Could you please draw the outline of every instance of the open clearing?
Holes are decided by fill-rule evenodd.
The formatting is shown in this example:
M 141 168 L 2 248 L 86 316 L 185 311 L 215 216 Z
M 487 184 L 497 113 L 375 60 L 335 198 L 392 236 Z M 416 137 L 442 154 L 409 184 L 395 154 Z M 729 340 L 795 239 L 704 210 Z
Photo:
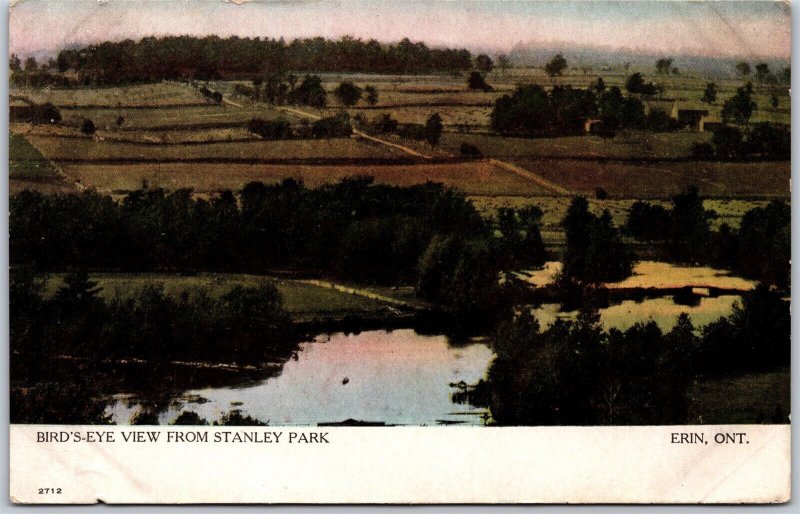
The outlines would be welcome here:
M 138 274 L 117 274 L 101 273 L 90 276 L 102 289 L 98 295 L 109 301 L 116 293 L 123 297 L 134 295 L 144 287 L 156 283 L 163 283 L 165 294 L 176 298 L 185 292 L 191 295 L 204 287 L 211 296 L 218 296 L 224 294 L 236 286 L 254 286 L 265 280 L 273 280 L 282 296 L 285 309 L 296 319 L 306 319 L 310 317 L 385 312 L 388 304 L 375 299 L 342 292 L 331 288 L 317 286 L 302 281 L 282 279 L 273 279 L 265 276 L 241 274 L 201 273 L 194 276 L 182 276 L 171 274 L 148 273 Z M 63 274 L 54 274 L 49 276 L 45 287 L 44 296 L 48 298 L 52 297 L 63 283 Z M 378 288 L 379 293 L 385 288 Z
M 689 423 L 696 424 L 743 423 L 749 424 L 758 423 L 784 423 L 791 412 L 790 397 L 791 382 L 789 369 L 768 373 L 757 373 L 734 377 L 707 378 L 698 380 L 690 392 L 689 413 Z

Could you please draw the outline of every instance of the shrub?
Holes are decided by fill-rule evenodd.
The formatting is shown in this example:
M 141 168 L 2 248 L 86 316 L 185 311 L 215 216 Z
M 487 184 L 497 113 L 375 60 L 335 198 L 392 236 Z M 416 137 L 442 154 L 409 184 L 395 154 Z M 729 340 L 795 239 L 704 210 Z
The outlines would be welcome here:
M 477 71 L 470 72 L 467 82 L 469 90 L 477 90 L 487 92 L 493 91 L 493 89 L 485 80 L 483 74 Z
M 477 146 L 473 144 L 465 142 L 462 142 L 460 146 L 460 154 L 464 157 L 470 159 L 479 159 L 483 158 L 483 154 Z
M 712 159 L 715 155 L 715 150 L 714 146 L 710 143 L 706 142 L 697 142 L 692 145 L 690 152 L 690 156 L 696 159 Z
M 349 115 L 345 113 L 331 117 L 323 118 L 314 122 L 312 126 L 312 133 L 314 138 L 328 138 L 349 137 L 352 133 L 352 127 Z
M 88 119 L 84 119 L 81 126 L 81 132 L 86 135 L 91 135 L 95 134 L 96 130 L 95 125 L 92 120 Z
M 270 120 L 265 120 L 256 118 L 249 121 L 247 125 L 248 131 L 265 139 L 272 140 L 277 140 L 290 139 L 292 135 L 291 127 L 288 121 L 284 119 Z

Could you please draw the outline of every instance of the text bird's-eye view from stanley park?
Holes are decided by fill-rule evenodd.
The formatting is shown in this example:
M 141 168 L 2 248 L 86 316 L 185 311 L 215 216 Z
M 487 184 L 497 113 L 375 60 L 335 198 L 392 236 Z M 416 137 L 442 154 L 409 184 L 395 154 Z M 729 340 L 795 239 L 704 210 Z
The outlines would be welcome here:
M 23 424 L 398 426 L 672 425 L 790 423 L 790 6 L 787 2 L 513 1 L 110 1 L 22 0 L 9 6 L 9 253 L 11 423 Z

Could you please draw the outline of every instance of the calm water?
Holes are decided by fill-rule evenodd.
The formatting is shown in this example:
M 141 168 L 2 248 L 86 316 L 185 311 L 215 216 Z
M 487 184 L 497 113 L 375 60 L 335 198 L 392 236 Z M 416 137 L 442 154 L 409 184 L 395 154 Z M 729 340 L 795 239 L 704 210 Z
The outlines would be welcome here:
M 275 370 L 265 372 L 243 386 L 233 377 L 214 382 L 214 387 L 203 385 L 166 398 L 158 409 L 159 424 L 171 423 L 182 411 L 192 411 L 211 423 L 233 409 L 272 425 L 304 425 L 351 420 L 407 425 L 435 425 L 444 423 L 483 424 L 486 412 L 466 404 L 456 404 L 452 394 L 460 391 L 456 384 L 474 384 L 484 377 L 494 355 L 486 342 L 454 344 L 447 337 L 422 335 L 409 330 L 369 331 L 355 335 L 338 333 L 301 344 L 295 358 L 290 359 Z M 627 329 L 636 322 L 655 321 L 663 331 L 670 331 L 681 312 L 689 314 L 696 328 L 728 315 L 740 296 L 726 295 L 717 297 L 703 297 L 691 305 L 677 304 L 672 296 L 624 301 L 600 310 L 601 322 L 605 328 Z M 717 287 L 745 290 L 752 288 L 752 282 L 710 268 L 673 266 L 665 263 L 644 262 L 636 264 L 633 277 L 610 287 Z M 136 397 L 118 395 L 108 408 L 115 422 L 126 425 L 142 409 Z M 534 311 L 544 329 L 560 317 L 573 319 L 577 312 L 561 312 L 557 304 L 546 304 Z M 547 283 L 558 270 L 556 265 L 551 263 L 527 277 L 534 283 Z
M 606 329 L 613 328 L 625 330 L 638 322 L 644 322 L 655 321 L 663 332 L 667 332 L 674 327 L 681 312 L 689 315 L 692 322 L 696 328 L 706 325 L 730 314 L 733 306 L 742 297 L 731 295 L 699 298 L 699 304 L 690 306 L 675 303 L 673 297 L 668 296 L 640 301 L 627 300 L 600 310 L 600 322 Z M 559 304 L 544 304 L 533 311 L 543 330 L 559 318 L 575 320 L 578 311 L 561 312 Z
M 603 284 L 609 289 L 622 288 L 664 288 L 697 287 L 710 287 L 744 291 L 752 290 L 756 285 L 756 281 L 746 279 L 732 275 L 726 271 L 704 266 L 684 266 L 654 261 L 641 261 L 634 264 L 632 275 L 623 281 Z M 534 286 L 544 286 L 552 283 L 561 270 L 561 262 L 548 262 L 541 268 L 519 276 Z
M 319 337 L 314 341 L 301 344 L 297 357 L 286 362 L 281 373 L 255 385 L 242 388 L 220 388 L 191 390 L 184 394 L 159 415 L 159 422 L 164 425 L 175 419 L 183 410 L 195 412 L 210 422 L 217 420 L 226 412 L 236 409 L 270 425 L 312 425 L 322 422 L 339 422 L 350 419 L 391 424 L 434 425 L 442 423 L 482 424 L 484 410 L 452 402 L 451 395 L 459 390 L 449 384 L 461 382 L 472 384 L 483 378 L 493 356 L 486 343 L 452 345 L 445 336 L 422 336 L 411 330 L 390 331 L 371 331 L 353 335 L 337 334 Z M 119 399 L 110 407 L 115 423 L 128 423 L 140 408 L 133 399 Z

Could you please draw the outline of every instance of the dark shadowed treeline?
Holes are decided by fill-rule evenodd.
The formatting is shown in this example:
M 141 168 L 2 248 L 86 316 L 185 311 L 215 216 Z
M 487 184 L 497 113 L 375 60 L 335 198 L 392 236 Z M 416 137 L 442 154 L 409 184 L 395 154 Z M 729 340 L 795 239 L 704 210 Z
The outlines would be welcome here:
M 43 272 L 84 268 L 130 271 L 190 271 L 199 270 L 261 273 L 274 269 L 310 269 L 368 282 L 395 282 L 414 279 L 417 260 L 436 233 L 458 233 L 465 238 L 485 235 L 488 227 L 464 196 L 442 186 L 430 184 L 406 188 L 372 185 L 372 178 L 350 178 L 339 183 L 310 190 L 291 178 L 276 185 L 250 183 L 236 195 L 228 191 L 211 200 L 194 199 L 189 190 L 140 190 L 129 193 L 120 202 L 93 192 L 49 196 L 27 191 L 12 197 L 10 219 L 12 264 L 28 264 Z
M 673 197 L 671 210 L 639 200 L 632 205 L 626 225 L 626 231 L 638 240 L 661 243 L 660 258 L 676 262 L 713 265 L 732 270 L 745 277 L 757 279 L 783 288 L 788 287 L 790 278 L 791 238 L 791 208 L 785 201 L 774 200 L 764 207 L 756 207 L 744 214 L 738 230 L 723 223 L 717 231 L 712 231 L 710 223 L 717 213 L 705 209 L 697 188 L 692 187 Z
M 638 323 L 624 332 L 616 329 L 602 330 L 596 312 L 584 311 L 576 321 L 558 320 L 544 331 L 530 312 L 524 310 L 499 327 L 493 346 L 497 356 L 490 367 L 487 378 L 468 393 L 470 401 L 490 407 L 494 420 L 500 425 L 614 425 L 684 424 L 688 422 L 689 390 L 696 376 L 729 376 L 744 372 L 764 372 L 788 367 L 790 363 L 790 321 L 789 304 L 767 287 L 762 285 L 743 296 L 742 305 L 737 305 L 731 315 L 698 330 L 694 327 L 686 314 L 680 316 L 676 326 L 665 334 L 654 321 Z M 777 414 L 771 422 L 786 423 L 787 419 Z M 767 416 L 773 415 L 767 405 Z
M 213 200 L 194 199 L 189 191 L 140 190 L 128 194 L 120 202 L 93 192 L 52 196 L 26 191 L 10 198 L 10 249 L 12 265 L 32 266 L 36 271 L 67 271 L 76 269 L 179 272 L 216 271 L 263 273 L 278 270 L 304 271 L 363 283 L 398 284 L 421 284 L 425 298 L 460 311 L 461 304 L 494 308 L 493 303 L 480 300 L 497 288 L 498 272 L 509 267 L 542 265 L 546 256 L 539 229 L 541 213 L 538 209 L 504 212 L 499 235 L 462 194 L 434 183 L 407 187 L 374 185 L 370 177 L 356 177 L 312 190 L 290 178 L 276 185 L 251 182 L 236 195 L 228 191 Z M 446 240 L 459 242 L 445 244 L 447 257 L 435 257 Z M 435 274 L 435 280 L 421 279 Z
M 585 197 L 580 196 L 573 199 L 562 222 L 566 235 L 566 247 L 563 259 L 563 278 L 589 284 L 620 281 L 628 277 L 632 273 L 633 256 L 622 240 L 619 231 L 613 224 L 610 213 L 606 209 L 599 217 L 589 211 L 589 204 Z
M 40 423 L 104 423 L 108 421 L 102 410 L 102 393 L 116 388 L 108 383 L 121 378 L 106 372 L 116 365 L 138 360 L 144 361 L 153 375 L 173 361 L 254 364 L 286 360 L 295 349 L 297 342 L 290 329 L 289 317 L 283 309 L 280 294 L 269 280 L 253 287 L 236 287 L 218 298 L 201 289 L 174 299 L 163 292 L 163 285 L 154 282 L 129 297 L 118 293 L 108 301 L 101 300 L 96 283 L 83 271 L 67 275 L 64 284 L 51 299 L 42 299 L 44 279 L 29 269 L 17 267 L 10 271 L 10 359 L 12 382 L 12 418 L 15 422 Z
M 288 316 L 283 309 L 281 297 L 274 285 L 267 280 L 254 287 L 236 287 L 216 298 L 203 289 L 174 298 L 165 294 L 162 283 L 153 283 L 130 295 L 117 292 L 109 301 L 98 297 L 100 290 L 84 271 L 68 274 L 63 285 L 51 299 L 42 298 L 43 278 L 26 268 L 12 268 L 10 277 L 11 313 L 11 352 L 25 364 L 16 369 L 15 378 L 25 379 L 39 361 L 55 357 L 92 361 L 140 358 L 156 363 L 177 360 L 211 361 L 233 363 L 261 362 L 284 355 L 292 342 Z M 30 363 L 24 357 L 33 358 Z
M 330 40 L 322 38 L 300 39 L 289 42 L 271 39 L 209 36 L 201 38 L 189 36 L 171 36 L 167 37 L 147 37 L 137 41 L 106 42 L 81 48 L 61 50 L 55 62 L 59 71 L 76 70 L 79 74 L 81 82 L 89 84 L 107 84 L 187 78 L 211 79 L 226 78 L 247 78 L 285 70 L 329 72 L 413 73 L 442 72 L 469 70 L 472 66 L 472 57 L 469 51 L 462 49 L 436 49 L 404 39 L 397 44 L 389 45 L 347 37 L 337 40 Z

